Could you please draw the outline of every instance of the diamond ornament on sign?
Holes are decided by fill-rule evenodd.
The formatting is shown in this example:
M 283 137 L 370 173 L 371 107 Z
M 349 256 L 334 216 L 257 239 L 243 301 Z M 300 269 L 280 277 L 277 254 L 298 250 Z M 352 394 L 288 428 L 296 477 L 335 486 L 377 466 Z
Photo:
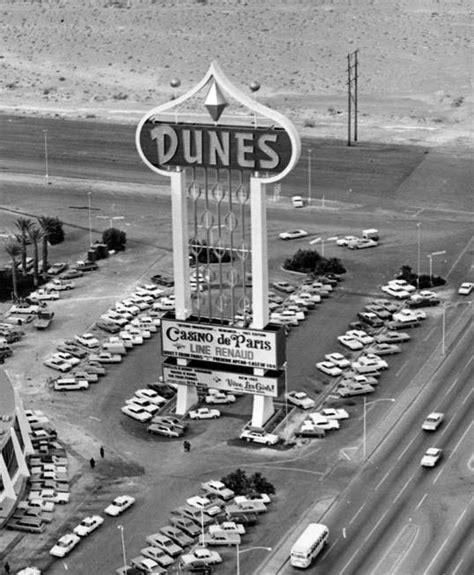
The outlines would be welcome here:
M 221 115 L 224 110 L 228 105 L 223 95 L 214 79 L 212 83 L 205 101 L 205 106 L 214 122 L 218 122 Z

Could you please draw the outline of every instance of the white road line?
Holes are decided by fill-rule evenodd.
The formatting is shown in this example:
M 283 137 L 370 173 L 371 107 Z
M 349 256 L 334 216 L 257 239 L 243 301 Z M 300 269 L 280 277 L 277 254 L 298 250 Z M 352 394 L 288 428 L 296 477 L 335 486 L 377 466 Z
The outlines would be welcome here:
M 417 437 L 418 436 L 414 436 L 412 439 L 405 448 L 402 452 L 397 459 L 398 462 L 401 458 L 402 458 L 405 453 L 409 448 L 413 442 Z
M 459 381 L 459 377 L 457 378 L 456 378 L 448 389 L 445 395 L 450 392 L 454 385 Z
M 424 572 L 423 575 L 427 575 L 430 569 L 432 564 L 436 561 L 439 555 L 443 550 L 446 544 L 448 543 L 449 537 L 447 537 L 433 558 Z M 467 509 L 465 509 L 462 514 L 457 521 L 455 526 L 457 526 L 459 522 L 463 517 L 467 511 Z
M 429 494 L 425 493 L 419 502 L 415 509 L 416 510 L 420 508 L 418 507 L 420 507 L 427 496 Z
M 406 488 L 410 481 L 413 479 L 414 475 L 413 473 L 406 482 L 403 487 L 395 498 L 392 503 L 395 503 L 397 500 L 401 495 Z
M 389 510 L 387 509 L 377 522 L 373 528 L 365 539 L 365 541 L 368 541 L 381 522 L 385 517 Z
M 473 390 L 471 389 L 464 400 L 462 401 L 462 405 L 464 405 L 464 403 L 468 400 L 470 396 L 473 392 Z
M 375 489 L 376 491 L 379 487 L 385 480 L 391 472 L 391 470 L 389 470 L 384 476 L 380 482 L 376 485 Z
M 338 575 L 342 575 L 343 573 L 349 565 L 351 565 L 352 562 L 355 556 L 359 553 L 360 549 L 357 549 L 350 558 L 349 560 L 344 566 L 340 572 L 340 574 Z
M 364 503 L 359 509 L 349 522 L 349 525 L 353 522 L 365 506 L 366 504 Z
M 438 472 L 433 480 L 433 486 L 436 483 L 439 477 L 443 471 L 444 470 L 444 466 L 442 466 Z
M 325 556 L 327 556 L 330 552 L 332 548 L 336 546 L 339 540 L 339 536 L 327 549 L 325 553 Z
M 398 376 L 399 376 L 404 369 L 407 365 L 408 364 L 408 360 L 406 360 L 396 372 L 395 375 Z
M 458 442 L 452 451 L 450 457 L 452 457 L 455 453 L 461 443 L 466 435 L 470 430 L 471 426 L 472 428 L 473 423 L 471 421 L 471 423 L 459 440 Z
M 428 341 L 432 338 L 433 334 L 438 328 L 435 325 L 427 334 L 423 339 L 422 341 L 424 342 Z
M 461 558 L 457 565 L 456 566 L 453 572 L 452 571 L 452 575 L 456 575 L 457 572 L 464 560 L 464 558 Z

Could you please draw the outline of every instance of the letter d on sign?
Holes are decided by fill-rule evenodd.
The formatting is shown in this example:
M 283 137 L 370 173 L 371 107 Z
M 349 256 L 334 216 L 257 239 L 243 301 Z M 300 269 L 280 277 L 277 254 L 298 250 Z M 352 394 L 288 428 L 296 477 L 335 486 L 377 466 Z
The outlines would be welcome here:
M 163 124 L 156 127 L 151 130 L 151 138 L 156 141 L 157 145 L 158 164 L 165 164 L 173 158 L 176 152 L 178 145 L 178 137 L 175 131 L 170 125 Z

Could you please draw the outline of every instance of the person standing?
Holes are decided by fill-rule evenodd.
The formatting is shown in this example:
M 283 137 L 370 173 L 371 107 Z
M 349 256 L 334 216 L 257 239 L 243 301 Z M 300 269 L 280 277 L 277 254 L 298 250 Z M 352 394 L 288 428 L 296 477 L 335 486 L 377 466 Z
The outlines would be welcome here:
M 101 446 L 100 449 L 100 457 L 103 459 L 105 456 L 105 450 L 103 446 Z

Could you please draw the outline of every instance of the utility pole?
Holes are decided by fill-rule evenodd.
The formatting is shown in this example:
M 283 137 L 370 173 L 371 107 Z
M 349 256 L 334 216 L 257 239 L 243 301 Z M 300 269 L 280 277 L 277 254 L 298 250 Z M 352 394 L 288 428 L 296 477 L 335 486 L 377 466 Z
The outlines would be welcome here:
M 357 142 L 358 138 L 358 50 L 353 51 L 355 52 L 347 54 L 347 69 L 348 79 L 347 83 L 348 89 L 348 134 L 347 145 L 352 146 L 352 141 Z

